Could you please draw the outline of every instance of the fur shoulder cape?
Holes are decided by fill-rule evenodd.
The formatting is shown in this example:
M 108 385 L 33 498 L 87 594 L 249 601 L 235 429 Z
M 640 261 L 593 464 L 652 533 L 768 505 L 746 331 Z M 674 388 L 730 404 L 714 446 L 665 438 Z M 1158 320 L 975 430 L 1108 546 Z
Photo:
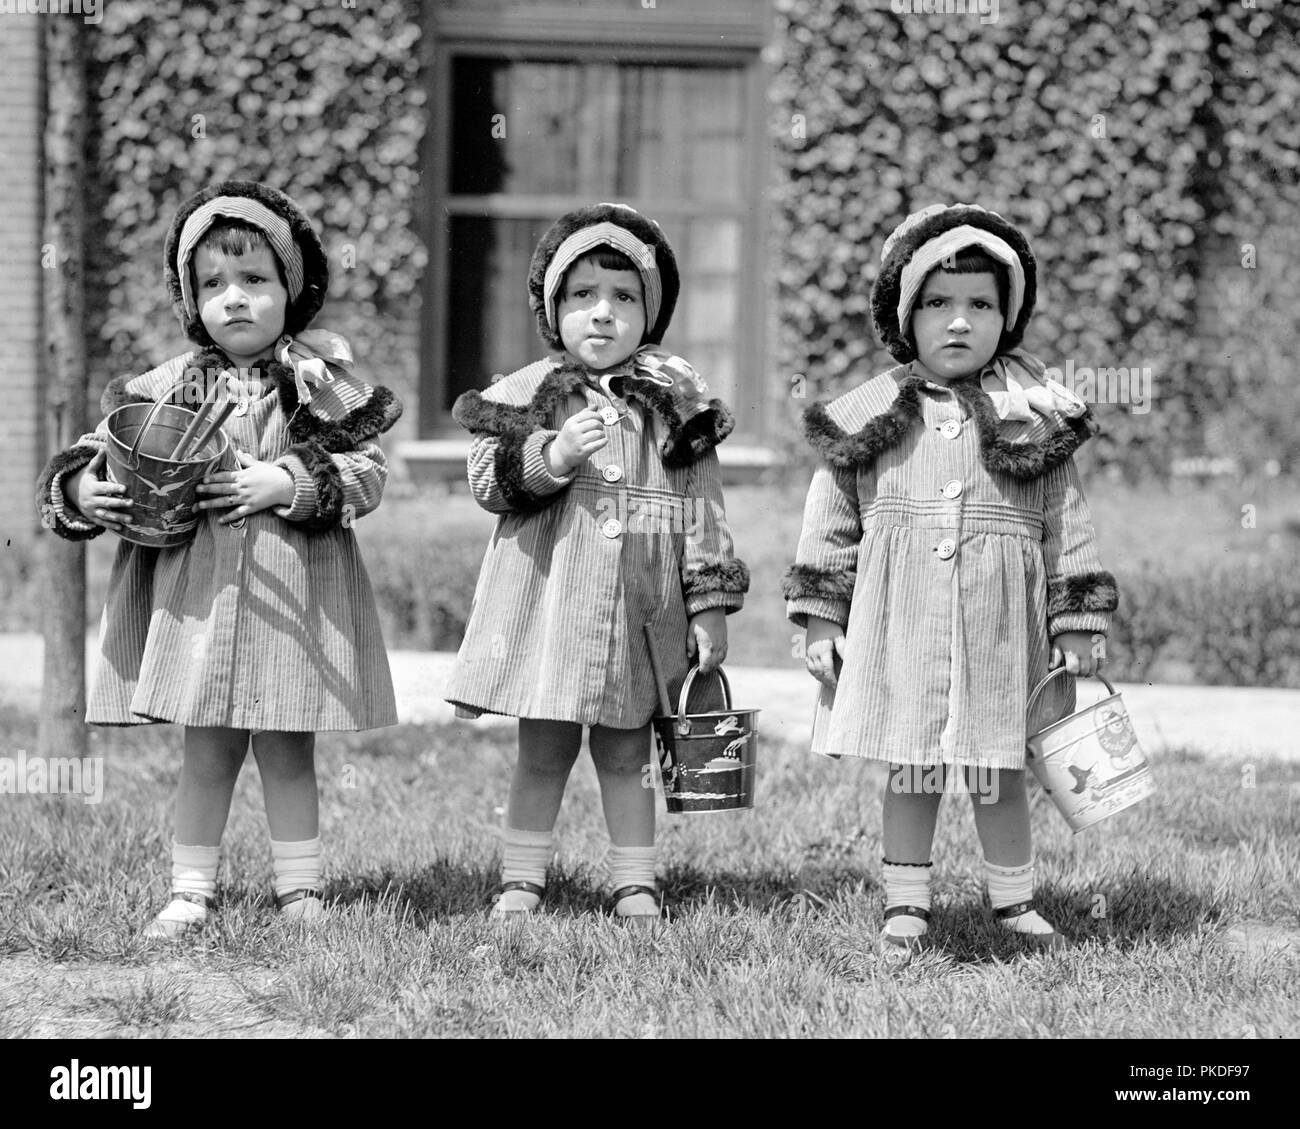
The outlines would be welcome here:
M 505 377 L 483 392 L 472 390 L 460 395 L 453 408 L 453 418 L 470 432 L 498 437 L 506 447 L 521 448 L 530 434 L 551 428 L 555 409 L 593 377 L 583 365 L 566 357 L 535 362 Z M 702 403 L 698 395 L 700 383 L 683 360 L 655 350 L 651 355 L 655 372 L 673 376 L 674 383 L 669 387 L 633 374 L 625 379 L 625 397 L 639 400 L 664 423 L 667 433 L 659 449 L 666 467 L 689 466 L 725 439 L 734 428 L 734 416 L 722 401 L 713 398 Z
M 856 470 L 870 469 L 883 451 L 899 443 L 922 419 L 921 401 L 927 383 L 901 364 L 826 404 L 813 404 L 804 414 L 805 436 L 813 448 L 835 468 Z M 991 400 L 975 376 L 955 382 L 949 386 L 979 431 L 981 460 L 988 470 L 1024 480 L 1034 479 L 1063 462 L 1097 430 L 1089 412 L 1073 420 L 1054 413 L 1050 419 L 1038 416 L 1030 423 L 1000 420 Z

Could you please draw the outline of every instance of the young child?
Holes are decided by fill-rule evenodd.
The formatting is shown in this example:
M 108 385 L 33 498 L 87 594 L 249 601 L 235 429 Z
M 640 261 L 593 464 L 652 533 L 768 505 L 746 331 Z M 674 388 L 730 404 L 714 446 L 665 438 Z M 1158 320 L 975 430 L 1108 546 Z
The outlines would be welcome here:
M 175 805 L 171 901 L 145 930 L 151 938 L 178 938 L 201 927 L 213 902 L 220 844 L 238 773 L 250 744 L 262 778 L 274 863 L 277 904 L 288 917 L 311 919 L 323 913 L 314 732 L 383 727 L 397 722 L 390 675 L 371 587 L 350 525 L 379 504 L 388 469 L 376 437 L 394 423 L 402 409 L 393 394 L 356 376 L 348 343 L 332 333 L 306 330 L 325 299 L 329 269 L 320 241 L 300 208 L 280 191 L 254 182 L 225 182 L 197 193 L 180 208 L 166 240 L 165 267 L 169 294 L 185 332 L 200 347 L 139 376 L 113 380 L 102 398 L 106 415 L 125 403 L 157 400 L 187 376 L 191 383 L 171 393 L 193 406 L 222 372 L 233 375 L 241 404 L 224 425 L 235 456 L 199 486 L 201 518 L 192 540 L 177 548 L 152 548 L 122 540 L 116 555 L 101 630 L 101 657 L 86 721 L 107 726 L 167 721 L 184 725 L 184 753 Z M 38 500 L 55 533 L 76 541 L 132 525 L 131 503 L 104 473 L 107 422 L 50 461 L 40 480 Z
M 1093 431 L 1086 405 L 1066 389 L 1044 378 L 1042 362 L 1018 348 L 1035 302 L 1036 264 L 1024 235 L 996 214 L 971 205 L 935 205 L 908 217 L 886 241 L 871 301 L 875 329 L 899 365 L 805 415 L 807 438 L 823 459 L 809 489 L 797 559 L 782 583 L 792 621 L 806 628 L 806 667 L 824 685 L 813 736 L 813 751 L 888 761 L 891 771 L 883 802 L 885 914 L 881 951 L 905 951 L 921 944 L 930 914 L 931 845 L 943 788 L 930 786 L 924 775 L 964 771 L 984 856 L 991 907 L 1002 926 L 1034 945 L 1053 946 L 1064 942 L 1034 907 L 1030 826 L 1024 781 L 1027 697 L 1051 666 L 1086 675 L 1095 672 L 1117 594 L 1114 578 L 1100 568 L 1093 528 L 1071 454 Z M 1072 678 L 1068 689 L 1052 696 L 1036 728 L 1073 707 Z
M 614 912 L 622 918 L 658 917 L 654 840 L 654 792 L 648 787 L 649 723 L 658 702 L 644 627 L 650 623 L 667 680 L 679 683 L 695 655 L 703 672 L 716 668 L 727 654 L 726 613 L 740 609 L 748 584 L 748 569 L 733 555 L 714 448 L 734 427 L 732 416 L 685 361 L 658 349 L 678 297 L 679 279 L 673 251 L 659 226 L 627 207 L 604 203 L 565 214 L 544 235 L 532 256 L 528 286 L 541 337 L 556 353 L 457 400 L 454 417 L 475 435 L 467 470 L 476 501 L 500 517 L 482 567 L 469 624 L 446 696 L 464 717 L 490 712 L 519 717 L 519 753 L 509 793 L 501 890 L 494 915 L 535 912 L 543 896 L 555 822 L 586 725 L 612 845 L 609 857 Z

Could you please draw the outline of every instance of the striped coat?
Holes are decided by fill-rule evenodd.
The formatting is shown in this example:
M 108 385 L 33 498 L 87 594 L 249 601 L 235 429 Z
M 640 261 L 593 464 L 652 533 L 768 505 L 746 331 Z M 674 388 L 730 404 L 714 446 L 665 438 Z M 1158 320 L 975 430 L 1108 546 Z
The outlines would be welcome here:
M 101 657 L 86 716 L 91 724 L 124 724 L 163 721 L 187 725 L 294 731 L 359 730 L 397 723 L 391 678 L 374 600 L 350 520 L 378 506 L 388 470 L 376 437 L 396 420 L 401 409 L 392 393 L 347 376 L 316 388 L 310 405 L 299 405 L 292 369 L 273 362 L 244 414 L 231 415 L 224 428 L 234 448 L 289 469 L 296 489 L 292 505 L 253 513 L 239 526 L 217 524 L 223 510 L 205 511 L 192 541 L 164 550 L 121 541 L 115 558 L 100 633 Z M 64 477 L 85 465 L 107 441 L 106 421 L 46 466 L 37 494 L 48 525 L 69 540 L 96 536 L 103 530 L 83 520 L 61 491 Z M 190 367 L 213 376 L 229 363 L 215 350 L 179 356 L 144 375 L 112 381 L 102 403 L 106 415 L 122 404 L 157 399 Z
M 814 717 L 813 751 L 922 765 L 941 763 L 1015 769 L 1024 765 L 1027 696 L 1048 669 L 1051 637 L 1066 631 L 1105 633 L 1117 598 L 1113 577 L 1100 569 L 1092 524 L 1071 453 L 1090 433 L 1089 420 L 1035 417 L 1032 423 L 1002 421 L 976 379 L 943 387 L 920 380 L 902 365 L 805 415 L 807 435 L 823 459 L 809 490 L 796 562 L 784 579 L 788 615 L 801 627 L 812 614 L 845 627 L 846 651 L 836 690 L 822 689 Z M 1072 680 L 1055 680 L 1035 727 L 1072 708 Z
M 671 390 L 630 376 L 620 390 L 625 402 L 607 396 L 593 375 L 574 361 L 542 361 L 502 379 L 484 393 L 466 393 L 456 404 L 455 417 L 476 435 L 467 464 L 471 491 L 481 505 L 500 516 L 484 559 L 465 636 L 445 697 L 471 715 L 484 712 L 629 729 L 644 725 L 656 711 L 657 698 L 643 627 L 650 623 L 669 683 L 681 681 L 688 667 L 685 646 L 688 616 L 710 608 L 738 610 L 748 586 L 747 568 L 736 558 L 725 516 L 715 445 L 733 428 L 730 414 L 722 403 L 691 398 L 698 380 L 681 359 L 643 350 L 636 363 L 675 375 Z M 568 417 L 588 406 L 611 409 L 620 416 L 609 425 L 609 443 L 565 479 L 551 476 L 541 453 Z

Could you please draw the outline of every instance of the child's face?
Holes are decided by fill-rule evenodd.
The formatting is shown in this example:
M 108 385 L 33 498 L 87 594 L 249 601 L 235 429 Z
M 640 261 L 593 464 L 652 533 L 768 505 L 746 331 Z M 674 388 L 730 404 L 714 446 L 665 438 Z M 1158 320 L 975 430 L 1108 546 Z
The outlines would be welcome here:
M 599 371 L 613 367 L 631 356 L 640 345 L 647 324 L 640 276 L 635 270 L 609 270 L 589 259 L 581 259 L 571 267 L 567 275 L 557 309 L 560 337 L 566 349 L 590 368 Z
M 995 355 L 1004 327 L 996 280 L 992 273 L 958 274 L 935 269 L 925 279 L 910 322 L 919 361 L 930 378 L 942 384 L 979 372 Z
M 283 333 L 288 295 L 286 287 L 280 282 L 277 263 L 270 249 L 260 244 L 235 257 L 200 244 L 194 256 L 195 289 L 201 320 L 209 335 L 234 364 L 245 367 L 264 357 Z

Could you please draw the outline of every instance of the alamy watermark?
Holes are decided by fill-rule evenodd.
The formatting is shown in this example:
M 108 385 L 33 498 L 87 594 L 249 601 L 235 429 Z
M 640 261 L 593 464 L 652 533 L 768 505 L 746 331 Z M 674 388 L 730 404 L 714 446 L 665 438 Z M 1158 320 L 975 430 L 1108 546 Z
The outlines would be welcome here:
M 980 766 L 933 765 L 904 765 L 890 766 L 889 789 L 898 794 L 919 794 L 968 793 L 978 797 L 981 804 L 997 804 L 1000 794 L 1000 769 Z
M 15 757 L 0 757 L 0 795 L 49 794 L 81 795 L 85 804 L 98 804 L 102 801 L 104 785 L 103 757 L 89 757 L 47 758 L 40 756 L 28 756 L 26 750 L 20 749 Z
M 98 25 L 103 19 L 103 0 L 0 0 L 0 15 L 16 14 L 39 15 L 81 15 L 85 24 Z
M 1127 404 L 1131 414 L 1142 415 L 1150 411 L 1153 394 L 1151 368 L 1134 366 L 1076 366 L 1073 358 L 1067 358 L 1064 368 L 1047 367 L 1044 376 L 1061 384 L 1087 404 Z
M 997 23 L 999 10 L 999 0 L 890 0 L 891 11 L 898 15 L 977 15 L 981 24 Z

